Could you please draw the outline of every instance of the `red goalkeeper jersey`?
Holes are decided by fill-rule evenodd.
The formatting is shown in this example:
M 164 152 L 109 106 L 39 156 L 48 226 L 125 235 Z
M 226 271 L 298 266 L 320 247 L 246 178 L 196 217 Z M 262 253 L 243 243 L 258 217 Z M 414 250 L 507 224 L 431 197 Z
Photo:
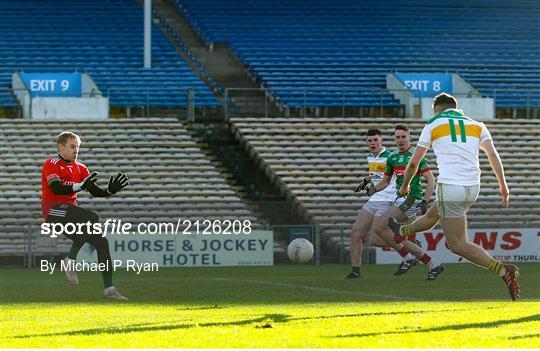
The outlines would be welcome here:
M 41 187 L 42 189 L 42 213 L 45 219 L 47 219 L 50 209 L 59 204 L 76 204 L 77 200 L 77 192 L 67 195 L 56 195 L 50 188 L 50 184 L 58 181 L 65 185 L 70 185 L 80 182 L 90 174 L 88 168 L 84 165 L 76 161 L 68 162 L 59 157 L 54 157 L 46 160 L 43 166 L 42 171 Z

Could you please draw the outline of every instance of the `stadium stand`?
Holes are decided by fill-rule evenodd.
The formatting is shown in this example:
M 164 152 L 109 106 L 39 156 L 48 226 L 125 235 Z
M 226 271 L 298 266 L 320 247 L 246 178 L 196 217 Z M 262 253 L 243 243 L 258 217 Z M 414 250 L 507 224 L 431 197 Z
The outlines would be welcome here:
M 506 1 L 502 0 L 458 0 L 451 3 L 429 0 L 406 2 L 397 0 L 383 1 L 363 1 L 349 0 L 334 2 L 319 0 L 306 0 L 294 1 L 280 0 L 247 2 L 239 0 L 222 1 L 206 0 L 175 0 L 178 8 L 207 43 L 227 43 L 256 78 L 283 104 L 290 107 L 311 106 L 377 106 L 383 103 L 386 107 L 399 104 L 390 93 L 384 91 L 386 74 L 393 72 L 455 72 L 467 80 L 485 96 L 495 97 L 497 108 L 540 108 L 540 25 L 540 2 L 533 0 Z M 451 21 L 438 21 L 442 17 Z
M 330 247 L 339 244 L 341 232 L 348 236 L 358 211 L 366 200 L 367 196 L 354 194 L 353 190 L 367 172 L 365 131 L 370 128 L 378 128 L 384 131 L 385 145 L 392 151 L 396 149 L 391 136 L 395 125 L 405 122 L 401 119 L 333 118 L 231 118 L 231 128 L 244 143 L 251 155 L 257 159 L 266 172 L 298 206 L 307 218 L 325 229 Z M 511 207 L 501 208 L 497 183 L 485 156 L 481 155 L 482 185 L 479 199 L 469 213 L 470 226 L 478 228 L 487 227 L 536 227 L 540 225 L 540 165 L 530 162 L 531 157 L 540 153 L 540 123 L 536 120 L 493 120 L 485 123 L 491 131 L 504 164 L 511 195 Z M 420 120 L 407 120 L 414 142 L 420 133 L 424 123 Z M 436 163 L 432 149 L 427 155 L 436 177 Z
M 136 1 L 122 0 L 103 1 L 95 0 L 61 1 L 17 1 L 2 2 L 0 10 L 0 54 L 2 58 L 0 65 L 0 88 L 10 88 L 12 72 L 87 72 L 94 80 L 104 94 L 110 94 L 110 106 L 146 106 L 187 107 L 187 89 L 194 88 L 196 106 L 220 106 L 212 92 L 182 59 L 178 53 L 154 24 L 152 30 L 153 68 L 143 69 L 143 9 Z M 16 100 L 9 92 L 0 89 L 0 106 L 9 107 L 16 106 Z
M 1 255 L 22 255 L 28 248 L 28 230 L 34 231 L 36 254 L 66 252 L 65 239 L 60 239 L 55 245 L 50 239 L 39 241 L 39 226 L 43 221 L 41 214 L 41 168 L 45 159 L 56 156 L 55 136 L 59 130 L 71 130 L 81 135 L 82 141 L 79 161 L 100 174 L 100 185 L 105 187 L 109 176 L 123 170 L 130 178 L 130 185 L 119 194 L 107 199 L 99 198 L 92 199 L 86 192 L 79 197 L 81 206 L 97 211 L 102 219 L 114 218 L 133 223 L 150 222 L 175 222 L 179 219 L 201 220 L 250 219 L 258 227 L 259 221 L 226 181 L 219 168 L 207 158 L 186 128 L 175 119 L 145 119 L 95 121 L 46 121 L 11 120 L 2 122 L 0 156 L 2 171 L 0 179 L 0 201 L 1 205 L 0 234 Z

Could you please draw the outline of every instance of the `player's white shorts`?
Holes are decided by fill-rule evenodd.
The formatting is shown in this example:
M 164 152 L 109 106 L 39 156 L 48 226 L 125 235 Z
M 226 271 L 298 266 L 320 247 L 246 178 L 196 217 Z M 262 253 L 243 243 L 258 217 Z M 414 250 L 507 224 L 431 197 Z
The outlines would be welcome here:
M 413 219 L 416 217 L 422 215 L 420 206 L 421 200 L 410 198 L 401 197 L 396 199 L 394 203 L 409 220 Z
M 438 210 L 440 218 L 463 218 L 476 200 L 479 194 L 480 187 L 479 185 L 465 186 L 437 183 L 436 201 L 438 206 Z
M 392 201 L 369 201 L 361 208 L 363 209 L 377 217 L 377 216 L 381 216 L 391 207 L 392 203 Z

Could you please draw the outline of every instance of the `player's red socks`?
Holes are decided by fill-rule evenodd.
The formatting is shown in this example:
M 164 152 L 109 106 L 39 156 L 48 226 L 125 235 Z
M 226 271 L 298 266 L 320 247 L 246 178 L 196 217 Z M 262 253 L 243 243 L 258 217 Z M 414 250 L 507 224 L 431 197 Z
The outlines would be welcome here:
M 397 243 L 401 243 L 407 239 L 399 235 L 395 234 L 393 238 L 393 241 Z
M 397 250 L 398 253 L 403 257 L 407 256 L 409 254 L 409 250 L 403 246 L 401 249 Z
M 428 265 L 432 259 L 429 255 L 425 253 L 420 259 L 420 261 L 426 265 Z

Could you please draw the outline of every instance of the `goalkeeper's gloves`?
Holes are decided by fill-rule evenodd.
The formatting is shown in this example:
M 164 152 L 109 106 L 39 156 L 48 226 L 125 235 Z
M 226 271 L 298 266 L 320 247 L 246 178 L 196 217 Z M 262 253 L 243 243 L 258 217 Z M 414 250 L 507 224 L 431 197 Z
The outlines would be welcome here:
M 111 176 L 108 183 L 107 192 L 111 195 L 115 194 L 129 184 L 127 175 L 123 173 L 118 173 L 115 177 Z
M 358 192 L 364 190 L 366 190 L 367 195 L 370 196 L 371 196 L 376 192 L 375 185 L 370 179 L 372 179 L 369 177 L 365 177 L 359 185 L 355 188 L 354 192 Z
M 366 193 L 367 195 L 371 197 L 372 195 L 376 193 L 376 187 L 374 183 L 370 181 L 365 187 Z
M 364 190 L 364 189 L 370 181 L 370 177 L 368 176 L 364 178 L 363 179 L 359 185 L 355 188 L 354 192 L 358 192 Z
M 416 206 L 421 210 L 421 214 L 423 215 L 427 213 L 428 207 L 428 201 L 426 200 L 421 200 L 421 202 Z
M 82 190 L 88 190 L 88 188 L 94 184 L 97 180 L 97 176 L 98 172 L 92 172 L 92 173 L 85 178 L 84 178 L 82 182 L 73 184 L 72 186 L 73 192 L 78 192 Z

